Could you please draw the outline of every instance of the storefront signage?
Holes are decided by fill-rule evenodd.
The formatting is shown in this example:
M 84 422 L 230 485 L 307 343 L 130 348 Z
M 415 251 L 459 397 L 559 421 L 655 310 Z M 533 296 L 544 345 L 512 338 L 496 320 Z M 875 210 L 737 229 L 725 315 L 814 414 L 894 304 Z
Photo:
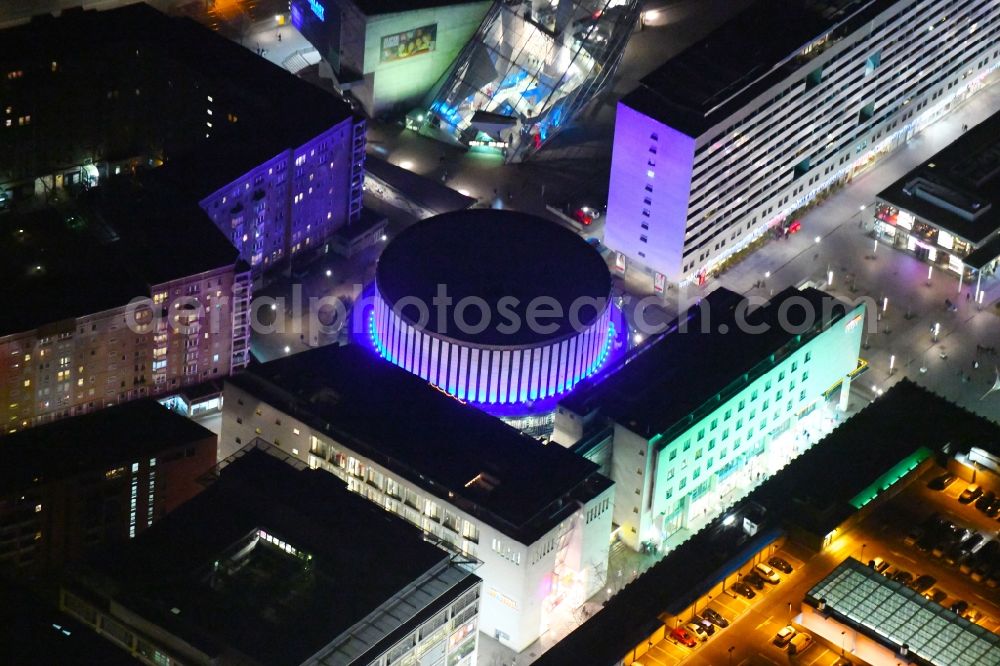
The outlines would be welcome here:
M 381 48 L 380 63 L 392 62 L 434 51 L 436 47 L 436 24 L 431 24 L 403 32 L 383 36 L 381 40 Z M 310 0 L 311 3 L 318 0 Z
M 321 4 L 320 0 L 308 0 L 311 9 L 314 14 L 318 17 L 320 21 L 325 21 L 325 7 Z

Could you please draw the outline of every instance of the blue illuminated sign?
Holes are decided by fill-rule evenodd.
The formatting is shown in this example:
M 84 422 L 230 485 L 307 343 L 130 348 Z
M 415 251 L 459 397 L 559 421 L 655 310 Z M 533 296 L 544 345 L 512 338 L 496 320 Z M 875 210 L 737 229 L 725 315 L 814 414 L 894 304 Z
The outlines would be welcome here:
M 321 4 L 319 0 L 308 0 L 310 7 L 313 12 L 321 21 L 325 21 L 325 7 Z

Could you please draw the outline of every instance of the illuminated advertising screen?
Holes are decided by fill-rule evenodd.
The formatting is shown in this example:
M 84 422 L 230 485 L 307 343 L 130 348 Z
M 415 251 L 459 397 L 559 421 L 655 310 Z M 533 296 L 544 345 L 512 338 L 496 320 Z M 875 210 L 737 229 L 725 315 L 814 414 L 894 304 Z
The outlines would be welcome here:
M 434 51 L 436 46 L 436 24 L 432 24 L 399 33 L 383 36 L 381 40 L 381 54 L 380 63 L 392 62 Z

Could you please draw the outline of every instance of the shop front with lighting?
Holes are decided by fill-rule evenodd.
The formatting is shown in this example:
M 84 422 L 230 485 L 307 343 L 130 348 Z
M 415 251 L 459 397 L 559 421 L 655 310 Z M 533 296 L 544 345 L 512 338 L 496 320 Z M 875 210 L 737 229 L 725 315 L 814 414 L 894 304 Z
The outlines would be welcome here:
M 913 255 L 929 265 L 928 282 L 933 278 L 934 268 L 955 276 L 967 284 L 975 282 L 974 296 L 979 300 L 983 281 L 993 277 L 1000 263 L 1000 213 L 994 206 L 1000 199 L 1000 145 L 997 137 L 1000 130 L 1000 112 L 976 126 L 878 194 L 871 214 L 872 232 L 877 241 Z

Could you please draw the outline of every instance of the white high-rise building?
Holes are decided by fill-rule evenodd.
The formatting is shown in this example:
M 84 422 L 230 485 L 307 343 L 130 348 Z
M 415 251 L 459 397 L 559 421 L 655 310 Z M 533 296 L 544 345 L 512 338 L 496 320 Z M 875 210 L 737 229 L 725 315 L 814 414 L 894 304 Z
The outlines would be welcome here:
M 1000 4 L 992 0 L 758 0 L 741 14 L 649 75 L 618 104 L 609 194 L 605 243 L 618 253 L 616 266 L 655 272 L 657 283 L 699 281 L 770 229 L 790 225 L 790 214 L 828 190 L 846 182 L 991 81 L 999 59 Z

